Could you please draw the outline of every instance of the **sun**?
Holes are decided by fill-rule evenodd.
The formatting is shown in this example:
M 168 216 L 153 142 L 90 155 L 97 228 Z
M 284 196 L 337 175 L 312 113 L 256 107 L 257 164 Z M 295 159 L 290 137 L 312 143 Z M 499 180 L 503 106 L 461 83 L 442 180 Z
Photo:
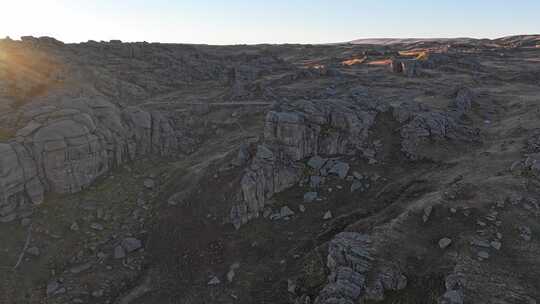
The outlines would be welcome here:
M 16 40 L 20 37 L 30 35 L 35 36 L 44 35 L 52 29 L 60 28 L 61 25 L 65 27 L 65 23 L 61 24 L 60 16 L 59 16 L 62 6 L 60 5 L 62 1 L 56 0 L 2 0 L 0 7 L 2 14 L 0 20 L 0 40 L 8 36 Z

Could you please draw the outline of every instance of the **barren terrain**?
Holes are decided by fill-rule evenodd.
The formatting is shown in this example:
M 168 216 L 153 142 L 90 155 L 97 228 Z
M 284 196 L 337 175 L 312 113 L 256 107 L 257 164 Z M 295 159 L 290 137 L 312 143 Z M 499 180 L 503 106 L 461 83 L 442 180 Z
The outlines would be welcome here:
M 68 45 L 51 38 L 23 37 L 21 41 L 0 39 L 0 303 L 113 303 L 122 304 L 179 303 L 246 303 L 343 304 L 366 303 L 538 303 L 540 293 L 540 36 L 528 35 L 494 39 L 371 39 L 331 45 L 261 45 L 217 46 L 147 43 L 95 42 Z

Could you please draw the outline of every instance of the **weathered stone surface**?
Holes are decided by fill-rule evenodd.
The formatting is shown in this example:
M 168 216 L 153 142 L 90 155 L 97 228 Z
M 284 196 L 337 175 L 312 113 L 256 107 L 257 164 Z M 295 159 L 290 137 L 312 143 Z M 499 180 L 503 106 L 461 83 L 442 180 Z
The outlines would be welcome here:
M 306 192 L 303 197 L 303 201 L 307 203 L 311 203 L 311 202 L 315 201 L 316 198 L 317 200 L 318 194 L 317 192 Z
M 282 148 L 285 154 L 295 161 L 319 154 L 330 155 L 354 153 L 355 149 L 361 147 L 367 138 L 369 130 L 374 122 L 377 112 L 366 105 L 360 106 L 335 100 L 329 100 L 321 101 L 316 100 L 303 102 L 300 109 L 296 108 L 287 109 L 285 106 L 269 112 L 266 118 L 265 127 L 265 142 Z M 322 159 L 315 159 L 310 167 L 318 167 L 322 163 Z
M 15 220 L 18 214 L 29 208 L 33 204 L 39 204 L 43 201 L 44 189 L 40 181 L 37 177 L 37 169 L 29 153 L 18 143 L 0 143 L 0 217 L 7 221 Z
M 1 216 L 6 216 L 12 213 L 19 214 L 21 209 L 28 209 L 30 205 L 42 203 L 45 192 L 68 193 L 75 193 L 91 185 L 94 181 L 112 168 L 130 160 L 149 154 L 168 155 L 176 152 L 189 150 L 190 141 L 180 130 L 175 129 L 174 122 L 159 112 L 148 112 L 132 106 L 122 110 L 104 99 L 92 100 L 72 100 L 69 108 L 60 109 L 54 106 L 44 107 L 25 112 L 26 125 L 17 132 L 15 140 L 0 144 L 0 200 Z
M 294 185 L 300 179 L 301 173 L 301 168 L 290 160 L 272 157 L 271 160 L 267 158 L 270 154 L 265 151 L 260 158 L 259 152 L 246 169 L 240 183 L 241 201 L 233 205 L 230 212 L 230 222 L 237 228 L 246 223 L 251 219 L 258 217 L 263 210 L 266 203 L 273 195 L 286 189 Z
M 310 183 L 310 187 L 314 189 L 318 189 L 321 185 L 322 181 L 323 183 L 323 178 L 319 176 L 311 176 L 309 181 Z
M 350 167 L 347 163 L 339 161 L 336 161 L 332 168 L 330 169 L 328 173 L 330 174 L 334 174 L 338 176 L 340 177 L 338 178 L 344 179 L 347 175 Z
M 449 246 L 451 245 L 452 241 L 450 238 L 443 238 L 439 240 L 438 244 L 441 249 L 445 249 Z
M 280 215 L 282 218 L 291 216 L 295 214 L 288 206 L 283 206 L 280 210 Z
M 464 304 L 463 293 L 461 290 L 448 290 L 450 291 L 445 292 L 441 300 L 441 304 Z
M 142 248 L 142 243 L 141 241 L 137 239 L 132 237 L 128 237 L 128 238 L 123 239 L 121 243 L 122 248 L 124 249 L 126 253 L 130 253 Z
M 313 169 L 317 172 L 323 167 L 327 160 L 317 155 L 309 159 L 307 163 L 308 166 Z

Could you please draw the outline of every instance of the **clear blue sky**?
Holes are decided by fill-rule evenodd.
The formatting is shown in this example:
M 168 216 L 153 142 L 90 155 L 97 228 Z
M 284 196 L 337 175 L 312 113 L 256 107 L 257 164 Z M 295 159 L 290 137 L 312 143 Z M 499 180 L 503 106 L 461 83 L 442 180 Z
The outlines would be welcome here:
M 51 36 L 66 42 L 119 39 L 126 41 L 134 41 L 223 44 L 282 43 L 288 42 L 305 43 L 323 43 L 347 41 L 359 38 L 395 38 L 463 37 L 492 38 L 516 34 L 540 34 L 540 0 L 408 0 L 264 0 L 168 0 L 0 0 L 0 36 L 10 36 L 15 39 L 22 35 Z

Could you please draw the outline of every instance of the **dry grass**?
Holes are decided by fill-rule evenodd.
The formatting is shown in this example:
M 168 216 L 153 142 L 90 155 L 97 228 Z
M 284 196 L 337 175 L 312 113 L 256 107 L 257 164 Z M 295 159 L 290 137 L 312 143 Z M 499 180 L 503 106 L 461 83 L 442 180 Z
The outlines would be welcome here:
M 0 141 L 6 141 L 13 138 L 15 136 L 15 132 L 11 130 L 3 129 L 5 128 L 0 128 Z
M 377 60 L 366 63 L 369 65 L 379 66 L 384 65 L 390 65 L 391 63 L 391 59 L 385 59 L 381 60 Z
M 353 58 L 348 60 L 342 61 L 342 65 L 347 66 L 351 66 L 364 63 L 367 59 L 367 57 L 363 57 L 365 58 Z

